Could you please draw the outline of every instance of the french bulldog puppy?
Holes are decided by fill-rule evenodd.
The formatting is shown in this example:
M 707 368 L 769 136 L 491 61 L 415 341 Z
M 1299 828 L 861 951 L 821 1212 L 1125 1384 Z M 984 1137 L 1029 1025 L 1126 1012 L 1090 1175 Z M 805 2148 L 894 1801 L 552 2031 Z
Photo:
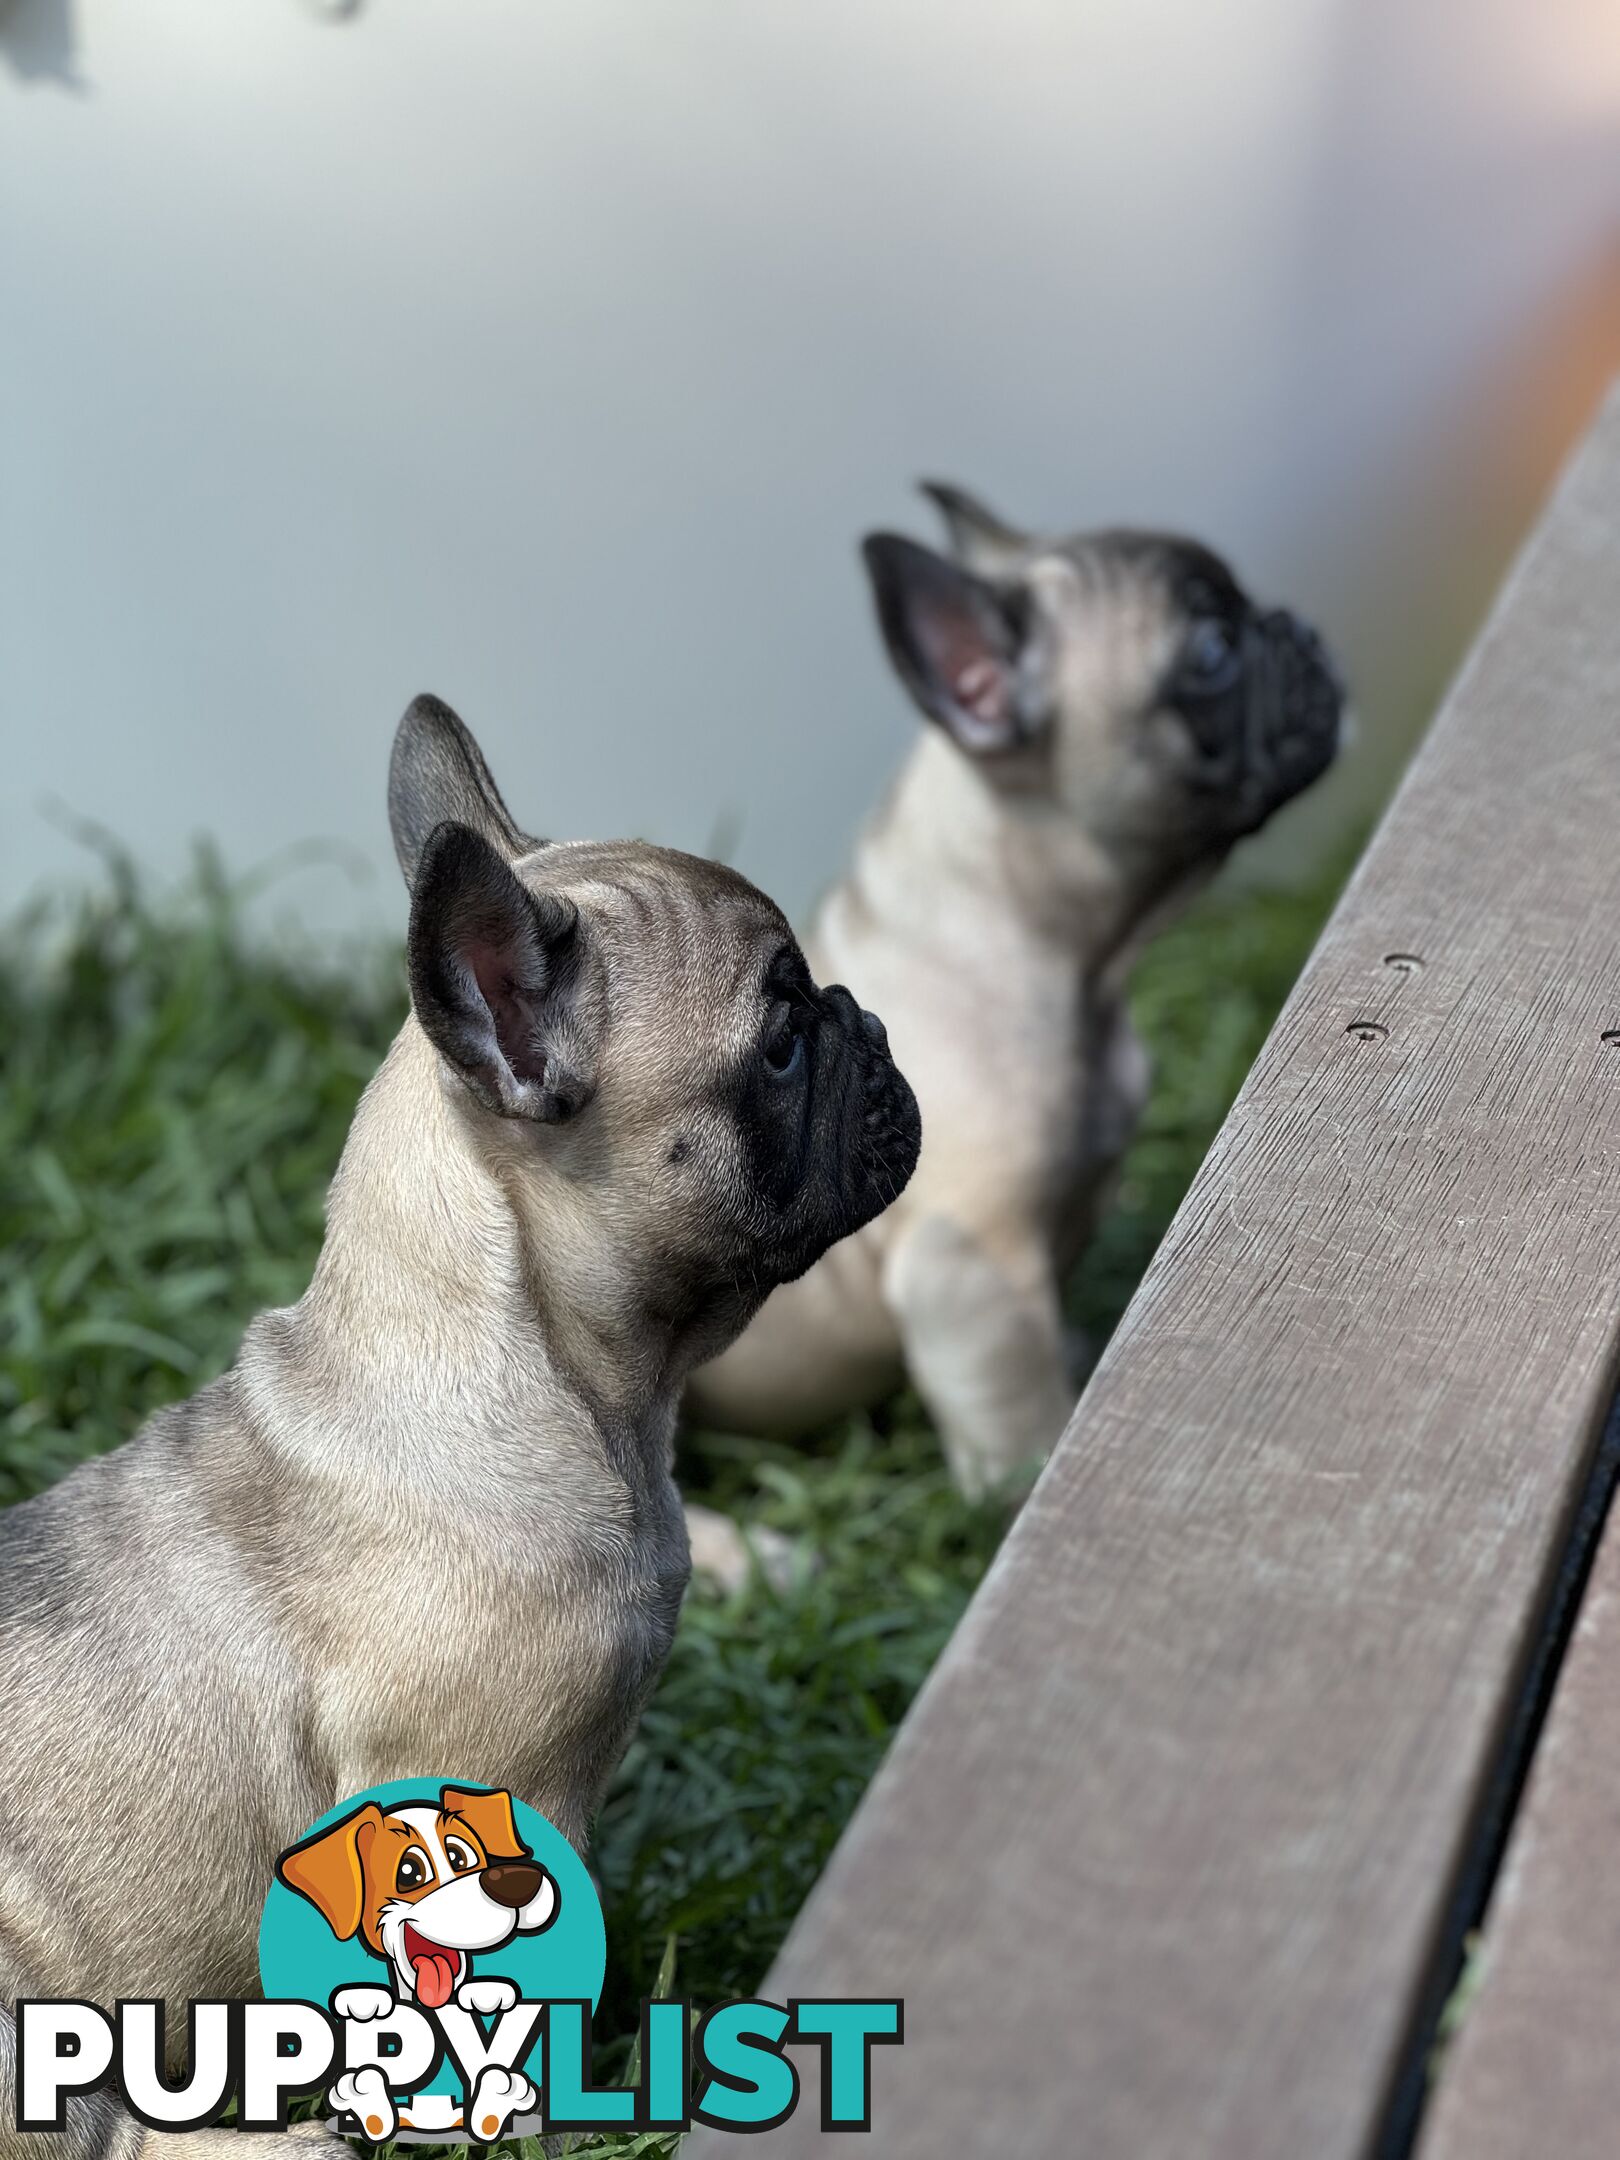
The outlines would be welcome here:
M 779 909 L 742 877 L 710 862 L 635 842 L 542 844 L 513 824 L 473 739 L 446 706 L 422 698 L 400 725 L 388 793 L 395 844 L 412 893 L 408 947 L 412 1012 L 360 1104 L 331 1192 L 326 1242 L 304 1299 L 252 1323 L 232 1371 L 0 1522 L 0 1999 L 166 1997 L 178 2045 L 188 1999 L 255 1994 L 257 1923 L 276 1857 L 340 1799 L 397 1777 L 469 1780 L 521 1795 L 578 1844 L 667 1654 L 688 1572 L 688 1540 L 670 1466 L 680 1389 L 691 1365 L 725 1347 L 764 1297 L 896 1198 L 918 1155 L 918 1110 L 876 1023 L 843 988 L 818 988 Z M 119 2159 L 238 2151 L 232 2132 L 149 2133 L 106 2091 L 74 2103 L 65 2135 L 19 2135 L 9 2013 L 0 2014 L 0 2151 Z
M 927 1143 L 903 1202 L 770 1300 L 737 1344 L 694 1377 L 687 1408 L 697 1422 L 743 1431 L 792 1434 L 887 1396 L 908 1371 L 936 1422 L 958 1484 L 976 1494 L 1045 1458 L 1075 1400 L 1060 1288 L 1091 1229 L 1100 1191 L 1131 1135 L 1148 1089 L 1148 1062 L 1126 1012 L 1125 987 L 1142 944 L 1222 863 L 1231 848 L 1325 771 L 1338 747 L 1344 693 L 1317 634 L 1289 612 L 1258 607 L 1218 556 L 1188 539 L 1122 530 L 1052 540 L 1019 533 L 956 488 L 928 486 L 948 525 L 954 560 L 887 533 L 867 539 L 864 553 L 890 661 L 930 725 L 810 927 L 807 954 L 880 1005 L 922 1107 Z

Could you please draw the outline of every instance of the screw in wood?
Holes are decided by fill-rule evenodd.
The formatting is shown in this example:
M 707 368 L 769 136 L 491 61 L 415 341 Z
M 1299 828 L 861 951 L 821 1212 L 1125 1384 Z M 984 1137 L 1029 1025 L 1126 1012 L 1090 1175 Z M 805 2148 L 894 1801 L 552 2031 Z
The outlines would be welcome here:
M 1372 1041 L 1386 1038 L 1389 1031 L 1385 1024 L 1369 1019 L 1357 1019 L 1348 1024 L 1345 1032 L 1359 1041 Z
M 1397 973 L 1407 975 L 1414 974 L 1421 971 L 1424 965 L 1421 956 L 1412 953 L 1400 952 L 1393 952 L 1385 955 L 1383 965 Z

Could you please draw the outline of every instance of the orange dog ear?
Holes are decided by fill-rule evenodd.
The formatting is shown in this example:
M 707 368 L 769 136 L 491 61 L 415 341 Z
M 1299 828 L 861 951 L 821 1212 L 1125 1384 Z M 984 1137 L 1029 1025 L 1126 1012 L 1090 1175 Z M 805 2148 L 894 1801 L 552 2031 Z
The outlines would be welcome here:
M 512 1859 L 528 1856 L 529 1850 L 523 1842 L 517 1829 L 510 1795 L 505 1791 L 483 1793 L 447 1786 L 441 1789 L 440 1803 L 443 1813 L 460 1816 L 471 1828 L 491 1860 Z
M 358 1932 L 364 1912 L 363 1858 L 384 1818 L 376 1803 L 369 1802 L 359 1810 L 283 1853 L 276 1862 L 275 1873 L 282 1883 L 315 1905 L 339 1941 L 352 1938 Z

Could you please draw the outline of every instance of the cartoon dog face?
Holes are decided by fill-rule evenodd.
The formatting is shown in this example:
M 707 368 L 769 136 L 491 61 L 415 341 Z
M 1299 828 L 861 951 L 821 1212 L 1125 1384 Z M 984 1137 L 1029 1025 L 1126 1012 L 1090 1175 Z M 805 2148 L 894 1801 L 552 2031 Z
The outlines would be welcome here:
M 369 1951 L 389 1965 L 397 1996 L 433 2010 L 447 2004 L 470 1969 L 470 1953 L 500 1947 L 519 1932 L 539 1933 L 555 1919 L 558 1903 L 555 1881 L 520 1840 L 509 1794 L 445 1786 L 438 1804 L 406 1805 L 385 1812 L 373 1801 L 282 1854 L 275 1867 L 279 1881 L 314 1904 L 340 1941 L 358 1937 Z

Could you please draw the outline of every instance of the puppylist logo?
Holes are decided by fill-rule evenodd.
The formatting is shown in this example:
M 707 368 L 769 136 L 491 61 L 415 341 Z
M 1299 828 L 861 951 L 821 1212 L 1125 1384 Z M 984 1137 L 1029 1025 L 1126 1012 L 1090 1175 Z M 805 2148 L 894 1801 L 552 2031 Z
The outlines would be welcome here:
M 293 2097 L 322 2091 L 333 2128 L 369 2141 L 486 2143 L 498 2137 L 594 2131 L 768 2130 L 801 2102 L 800 2071 L 784 2050 L 799 2042 L 817 2047 L 822 2128 L 869 2130 L 873 2047 L 902 2041 L 903 2005 L 896 1999 L 729 2003 L 696 2020 L 680 1998 L 644 2002 L 634 2084 L 594 2086 L 589 2025 L 606 1977 L 606 1938 L 596 1886 L 576 1851 L 548 1820 L 506 1792 L 473 1785 L 402 1781 L 372 1788 L 330 1811 L 278 1859 L 261 1920 L 259 1960 L 264 2002 L 202 2001 L 189 2006 L 183 2075 L 170 2082 L 162 2003 L 122 2001 L 111 2015 L 83 2001 L 18 2003 L 17 2125 L 24 2131 L 62 2131 L 68 2095 L 114 2082 L 134 2116 L 156 2130 L 189 2130 L 218 2121 L 232 2105 L 243 2129 L 284 2129 Z

